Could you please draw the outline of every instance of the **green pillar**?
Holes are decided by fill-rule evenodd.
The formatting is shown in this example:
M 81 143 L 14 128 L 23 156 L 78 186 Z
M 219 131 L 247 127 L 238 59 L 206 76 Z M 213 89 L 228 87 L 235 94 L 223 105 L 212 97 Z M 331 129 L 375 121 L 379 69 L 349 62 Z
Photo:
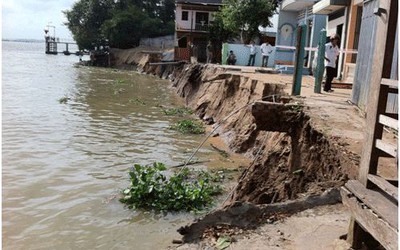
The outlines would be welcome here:
M 326 31 L 327 30 L 323 29 L 320 31 L 320 35 L 318 45 L 318 52 L 317 63 L 316 68 L 314 74 L 315 80 L 314 93 L 321 93 L 321 86 L 323 77 L 324 69 L 325 71 L 324 63 L 325 51 L 326 35 Z
M 301 25 L 303 26 L 298 26 L 297 31 L 297 36 L 296 51 L 294 75 L 293 80 L 292 95 L 300 95 L 302 78 L 304 60 L 306 36 L 306 25 Z
M 223 43 L 222 48 L 222 55 L 221 59 L 222 57 L 221 61 L 222 60 L 221 64 L 224 65 L 226 65 L 226 63 L 228 52 L 228 43 Z

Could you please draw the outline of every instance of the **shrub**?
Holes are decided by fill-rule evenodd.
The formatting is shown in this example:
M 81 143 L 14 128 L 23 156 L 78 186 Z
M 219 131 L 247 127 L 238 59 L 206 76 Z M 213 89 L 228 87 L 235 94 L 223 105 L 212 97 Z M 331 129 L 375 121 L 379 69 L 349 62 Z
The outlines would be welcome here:
M 180 121 L 179 121 L 174 125 L 169 128 L 175 130 L 176 130 L 182 133 L 188 134 L 186 133 L 195 134 L 201 134 L 205 133 L 205 129 L 203 125 L 201 123 L 191 120 L 182 120 Z
M 203 209 L 212 204 L 213 200 L 212 196 L 219 194 L 222 190 L 220 186 L 215 183 L 216 179 L 210 174 L 204 171 L 191 171 L 185 167 L 179 172 L 174 174 L 168 178 L 163 172 L 166 168 L 165 164 L 156 162 L 152 165 L 143 166 L 136 163 L 129 173 L 131 182 L 129 187 L 122 191 L 123 196 L 120 201 L 126 204 L 130 209 L 135 208 L 153 209 L 159 211 L 195 211 Z

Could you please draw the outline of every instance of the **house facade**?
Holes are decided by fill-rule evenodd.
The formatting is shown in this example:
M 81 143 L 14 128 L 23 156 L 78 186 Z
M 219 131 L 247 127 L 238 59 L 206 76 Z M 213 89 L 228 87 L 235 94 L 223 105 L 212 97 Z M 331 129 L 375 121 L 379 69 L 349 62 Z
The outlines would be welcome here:
M 175 39 L 175 60 L 190 60 L 190 56 L 196 56 L 199 62 L 206 62 L 206 46 L 208 41 L 209 27 L 213 19 L 213 13 L 219 10 L 219 8 L 222 4 L 222 0 L 176 0 L 176 6 Z
M 341 39 L 339 46 L 341 50 L 338 60 L 337 68 L 338 68 L 337 78 L 345 83 L 353 83 L 357 57 L 357 52 L 360 35 L 361 21 L 363 6 L 363 0 L 322 0 L 313 5 L 313 14 L 322 14 L 327 15 L 327 35 L 338 34 Z
M 297 38 L 296 35 L 296 28 L 300 25 L 306 25 L 307 28 L 306 33 L 306 43 L 305 47 L 317 47 L 319 36 L 321 29 L 325 28 L 326 24 L 327 16 L 323 14 L 317 14 L 313 13 L 313 6 L 316 1 L 310 0 L 283 0 L 280 5 L 277 35 L 276 42 L 277 47 L 276 49 L 275 64 L 280 65 L 293 65 L 295 58 L 295 53 L 294 49 L 290 49 L 290 47 L 294 47 Z M 311 68 L 314 51 L 306 50 L 304 66 L 308 68 Z

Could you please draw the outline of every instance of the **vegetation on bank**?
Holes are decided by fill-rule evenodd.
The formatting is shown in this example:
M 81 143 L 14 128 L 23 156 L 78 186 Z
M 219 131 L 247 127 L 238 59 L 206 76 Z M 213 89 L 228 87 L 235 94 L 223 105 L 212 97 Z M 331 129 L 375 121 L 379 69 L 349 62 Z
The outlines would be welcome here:
M 259 26 L 266 27 L 273 26 L 269 20 L 269 17 L 272 17 L 278 6 L 278 0 L 223 0 L 223 5 L 220 10 L 220 11 L 214 14 L 214 20 L 210 28 L 210 39 L 216 43 L 225 42 L 233 38 L 240 38 L 243 42 L 247 42 L 253 38 L 260 35 Z
M 162 111 L 163 109 L 164 114 L 170 116 L 177 115 L 181 116 L 194 114 L 193 113 L 193 112 L 190 108 L 184 107 L 174 108 L 170 108 L 166 109 L 161 106 Z
M 195 171 L 184 168 L 168 177 L 165 171 L 168 168 L 162 163 L 157 162 L 150 165 L 143 165 L 135 164 L 133 168 L 129 171 L 130 181 L 130 186 L 122 191 L 122 197 L 120 201 L 125 204 L 131 209 L 136 208 L 149 209 L 159 211 L 196 211 L 204 209 L 213 203 L 213 197 L 221 193 L 222 189 L 217 183 L 221 178 L 217 175 L 213 175 L 204 171 Z
M 132 48 L 139 44 L 140 38 L 149 37 L 154 37 L 173 34 L 174 30 L 175 8 L 175 0 L 150 0 L 146 1 L 132 0 L 78 0 L 73 5 L 71 9 L 63 11 L 67 20 L 65 24 L 71 32 L 80 49 L 93 49 L 96 45 L 108 40 L 110 46 L 117 48 Z
M 205 128 L 200 122 L 192 120 L 185 120 L 187 119 L 179 121 L 178 122 L 170 127 L 170 129 L 178 131 L 185 134 L 204 134 L 205 132 Z

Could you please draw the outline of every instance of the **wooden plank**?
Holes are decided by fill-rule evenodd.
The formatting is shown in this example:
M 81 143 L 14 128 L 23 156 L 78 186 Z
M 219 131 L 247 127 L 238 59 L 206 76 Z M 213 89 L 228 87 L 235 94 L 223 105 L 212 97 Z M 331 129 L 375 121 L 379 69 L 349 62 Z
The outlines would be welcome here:
M 379 156 L 379 152 L 374 145 L 376 139 L 381 138 L 383 131 L 383 126 L 377 126 L 379 115 L 385 113 L 387 100 L 388 86 L 382 85 L 381 83 L 382 79 L 383 65 L 385 57 L 386 40 L 388 31 L 388 24 L 391 2 L 390 0 L 379 0 L 379 7 L 382 11 L 380 15 L 375 15 L 376 22 L 374 39 L 375 45 L 369 60 L 375 63 L 371 70 L 370 79 L 370 85 L 367 109 L 368 113 L 366 121 L 367 126 L 366 127 L 365 141 L 360 162 L 359 179 L 363 185 L 366 185 L 368 181 L 368 174 L 376 174 Z
M 398 216 L 397 205 L 390 201 L 377 191 L 369 190 L 358 181 L 356 180 L 351 180 L 346 183 L 345 187 L 349 190 L 358 198 L 393 227 L 396 229 L 398 228 Z
M 369 174 L 368 177 L 369 180 L 381 189 L 386 193 L 392 197 L 397 201 L 398 201 L 398 188 L 388 182 L 388 181 L 381 177 L 376 175 L 373 175 Z
M 381 114 L 380 116 L 379 114 L 379 123 L 388 127 L 398 130 L 398 120 L 392 118 Z
M 382 77 L 381 84 L 383 85 L 390 86 L 388 87 L 392 88 L 398 89 L 398 80 L 383 78 Z
M 392 227 L 386 222 L 381 219 L 371 210 L 363 206 L 363 203 L 359 202 L 355 196 L 348 190 L 342 186 L 341 191 L 342 201 L 344 205 L 348 208 L 359 225 L 371 234 L 385 249 L 392 250 L 398 250 L 398 233 L 396 229 Z
M 376 148 L 377 148 L 386 153 L 394 157 L 397 157 L 397 146 L 393 144 L 385 142 L 380 139 L 377 139 L 376 142 Z

